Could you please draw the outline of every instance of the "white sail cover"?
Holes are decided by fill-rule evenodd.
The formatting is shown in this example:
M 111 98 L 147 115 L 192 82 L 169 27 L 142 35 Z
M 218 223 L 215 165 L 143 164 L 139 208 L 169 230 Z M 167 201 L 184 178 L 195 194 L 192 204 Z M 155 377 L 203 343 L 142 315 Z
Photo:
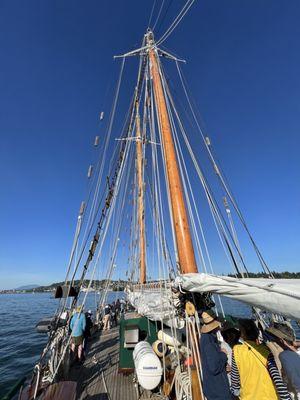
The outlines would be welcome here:
M 129 301 L 139 314 L 144 316 L 148 318 L 153 321 L 161 321 L 169 327 L 181 328 L 185 323 L 175 316 L 175 311 L 172 297 L 170 289 L 163 288 L 158 290 L 152 289 L 141 290 L 135 291 L 126 290 L 127 297 Z
M 235 278 L 224 276 L 219 276 L 201 273 L 180 275 L 176 280 L 184 290 L 194 292 L 210 292 L 228 297 L 271 312 L 283 315 L 296 320 L 300 320 L 300 279 L 275 279 Z

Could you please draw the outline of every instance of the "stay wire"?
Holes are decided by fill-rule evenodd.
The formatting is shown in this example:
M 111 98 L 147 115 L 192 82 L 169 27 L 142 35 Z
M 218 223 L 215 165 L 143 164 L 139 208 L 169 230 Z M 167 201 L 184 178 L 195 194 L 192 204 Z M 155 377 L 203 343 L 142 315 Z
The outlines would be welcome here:
M 251 233 L 250 232 L 242 213 L 228 185 L 225 181 L 223 177 L 222 171 L 220 167 L 216 162 L 215 158 L 210 147 L 207 143 L 200 125 L 197 118 L 186 88 L 186 83 L 185 85 L 183 74 L 177 61 L 176 62 L 177 69 L 181 82 L 182 86 L 190 108 L 195 122 L 197 126 L 205 146 L 209 155 L 209 157 L 215 169 L 215 166 L 219 172 L 217 175 L 226 193 L 230 199 L 238 216 L 239 216 L 241 222 L 244 227 L 253 246 L 258 258 L 265 273 L 269 274 L 269 276 L 274 277 L 262 255 Z
M 157 34 L 158 36 L 161 29 L 163 23 L 167 15 L 171 5 L 172 5 L 173 1 L 174 0 L 169 0 L 169 2 L 162 17 L 158 27 L 157 30 Z
M 153 15 L 156 4 L 156 1 L 158 0 L 154 0 L 153 3 L 153 4 L 150 15 L 148 22 L 148 27 L 150 28 Z
M 215 200 L 211 190 L 197 161 L 194 153 L 189 142 L 183 126 L 178 114 L 175 108 L 174 102 L 170 93 L 168 92 L 171 102 L 175 111 L 175 114 L 179 123 L 181 127 L 181 130 L 189 152 L 197 172 L 201 182 L 203 186 L 208 197 L 209 202 L 212 204 L 214 212 L 215 212 L 221 227 L 224 235 L 224 239 L 226 243 L 229 248 L 231 256 L 233 255 L 227 235 L 227 233 L 232 240 L 238 254 L 239 254 L 239 250 L 236 246 L 234 242 L 230 231 L 224 218 L 222 213 L 221 213 L 217 203 Z M 233 257 L 235 268 L 238 268 L 236 262 L 235 258 Z M 245 264 L 243 263 L 245 269 L 247 270 Z M 240 273 L 239 269 L 237 273 Z M 226 227 L 225 231 L 224 225 Z M 244 261 L 241 259 L 242 263 Z
M 189 10 L 193 4 L 195 0 L 187 0 L 187 1 L 177 16 L 174 20 L 169 27 L 162 36 L 157 42 L 157 46 L 164 42 L 172 33 L 176 28 L 181 21 Z
M 165 0 L 162 0 L 162 1 L 158 14 L 153 27 L 152 29 L 154 32 L 157 23 L 161 14 L 164 4 Z

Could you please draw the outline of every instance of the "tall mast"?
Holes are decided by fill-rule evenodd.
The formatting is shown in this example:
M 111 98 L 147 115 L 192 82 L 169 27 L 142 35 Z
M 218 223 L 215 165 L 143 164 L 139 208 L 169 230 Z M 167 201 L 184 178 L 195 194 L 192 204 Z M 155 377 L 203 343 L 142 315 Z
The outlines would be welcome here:
M 189 223 L 184 198 L 182 185 L 171 128 L 162 82 L 158 54 L 154 46 L 153 33 L 149 31 L 146 36 L 149 49 L 150 70 L 152 76 L 157 110 L 164 151 L 167 177 L 172 211 L 172 217 L 175 234 L 179 265 L 181 273 L 194 273 L 198 272 L 191 235 Z
M 140 257 L 139 259 L 140 279 L 140 283 L 143 284 L 146 282 L 146 264 L 145 241 L 145 235 L 144 212 L 144 192 L 143 169 L 144 169 L 143 154 L 142 138 L 140 126 L 140 119 L 138 107 L 138 103 L 137 102 L 136 111 L 136 160 L 137 172 L 138 194 L 138 215 L 139 237 L 139 243 L 140 249 L 139 253 Z

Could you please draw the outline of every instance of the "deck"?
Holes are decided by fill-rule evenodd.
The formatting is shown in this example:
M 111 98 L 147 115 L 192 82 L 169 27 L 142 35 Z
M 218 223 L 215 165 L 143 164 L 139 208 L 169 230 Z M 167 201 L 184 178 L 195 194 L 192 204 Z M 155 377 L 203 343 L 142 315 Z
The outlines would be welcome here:
M 81 400 L 135 400 L 139 399 L 136 388 L 133 381 L 133 374 L 126 376 L 122 374 L 118 373 L 119 349 L 119 329 L 117 327 L 105 332 L 96 332 L 89 342 L 85 361 L 82 366 L 75 366 L 71 369 L 69 379 L 77 382 L 77 394 L 76 399 Z

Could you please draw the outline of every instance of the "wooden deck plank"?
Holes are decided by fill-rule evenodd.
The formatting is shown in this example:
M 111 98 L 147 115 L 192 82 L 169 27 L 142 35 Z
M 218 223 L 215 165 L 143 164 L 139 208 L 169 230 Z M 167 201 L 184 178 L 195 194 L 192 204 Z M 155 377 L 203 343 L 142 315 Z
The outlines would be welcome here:
M 76 399 L 81 400 L 137 400 L 136 390 L 133 381 L 133 375 L 125 376 L 118 373 L 119 353 L 119 332 L 118 328 L 114 328 L 106 332 L 98 332 L 91 338 L 86 356 L 86 359 L 83 365 L 79 367 L 73 367 L 70 372 L 69 379 L 77 382 L 77 394 Z

